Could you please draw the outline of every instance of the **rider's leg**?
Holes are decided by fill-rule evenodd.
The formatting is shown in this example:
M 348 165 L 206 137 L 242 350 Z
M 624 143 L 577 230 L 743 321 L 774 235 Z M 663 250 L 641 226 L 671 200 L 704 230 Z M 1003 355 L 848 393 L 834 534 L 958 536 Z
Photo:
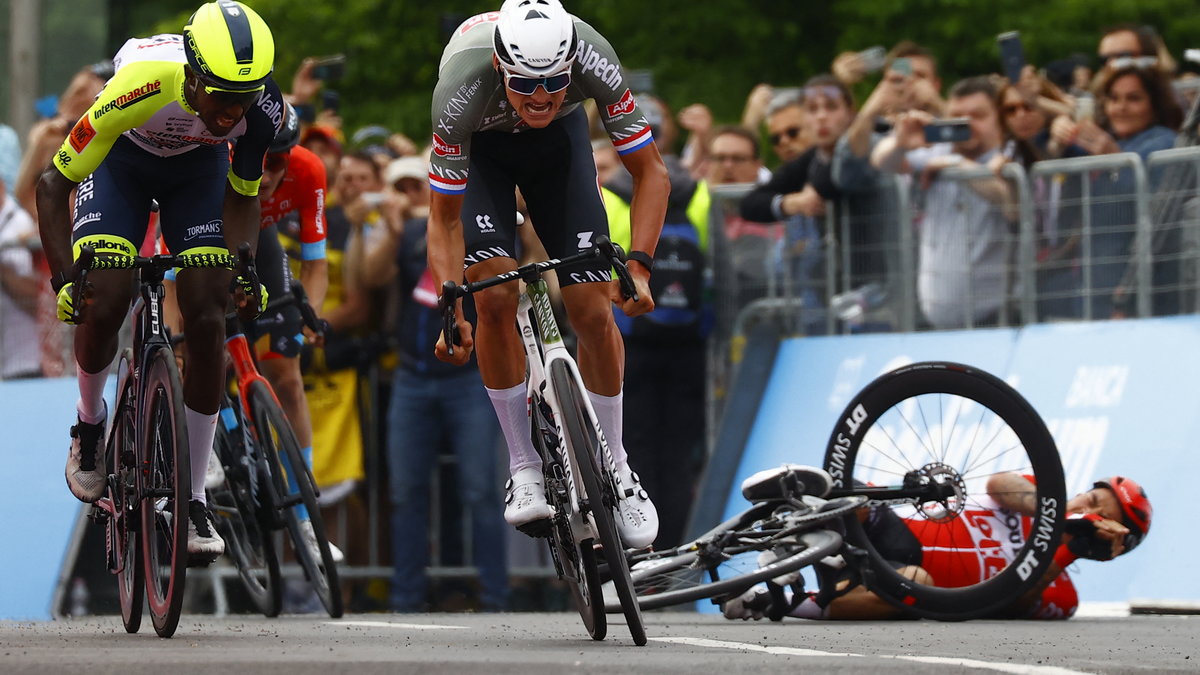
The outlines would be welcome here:
M 910 613 L 883 599 L 863 586 L 858 585 L 847 593 L 833 600 L 820 617 L 813 617 L 805 615 L 807 600 L 789 614 L 805 618 L 826 618 L 834 620 L 879 620 L 908 618 L 913 617 Z M 913 580 L 919 584 L 930 585 L 934 582 L 928 572 L 919 566 L 910 565 L 901 567 L 897 570 L 900 574 Z M 849 580 L 843 580 L 838 586 L 840 590 L 848 584 Z
M 192 500 L 205 503 L 205 473 L 216 430 L 216 421 L 224 378 L 224 316 L 232 275 L 227 269 L 182 269 L 177 276 L 176 288 L 180 309 L 186 329 L 189 365 L 184 376 L 183 385 L 191 463 Z
M 105 421 L 103 394 L 106 379 L 118 348 L 118 333 L 128 313 L 132 296 L 132 271 L 110 270 L 89 271 L 88 280 L 91 287 L 81 323 L 74 332 L 74 351 L 78 369 L 77 376 L 80 394 L 77 406 L 81 421 L 94 424 Z
M 525 357 L 523 345 L 515 323 L 518 298 L 518 290 L 515 284 L 502 284 L 473 295 L 477 314 L 475 330 L 475 352 L 483 382 L 488 392 L 509 448 L 509 472 L 514 474 L 523 469 L 540 467 L 541 461 L 530 440 L 525 384 Z M 512 258 L 498 257 L 475 264 L 467 270 L 468 279 L 473 281 L 516 269 L 516 263 Z
M 578 361 L 581 375 L 615 461 L 618 465 L 627 462 L 627 456 L 621 440 L 623 432 L 622 408 L 623 404 L 622 386 L 625 362 L 624 343 L 614 321 L 606 283 L 575 283 L 561 289 L 570 322 L 578 338 Z

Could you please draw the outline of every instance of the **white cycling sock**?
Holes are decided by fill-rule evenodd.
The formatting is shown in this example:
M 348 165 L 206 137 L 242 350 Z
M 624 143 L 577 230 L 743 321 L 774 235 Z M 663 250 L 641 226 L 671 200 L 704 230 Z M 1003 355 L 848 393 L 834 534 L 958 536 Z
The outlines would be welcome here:
M 514 474 L 523 468 L 541 468 L 541 459 L 533 445 L 530 436 L 530 426 L 526 390 L 526 384 L 523 382 L 513 387 L 505 389 L 493 389 L 485 387 L 493 405 L 509 450 L 509 464 L 510 474 Z
M 205 489 L 205 479 L 209 456 L 212 452 L 216 429 L 217 413 L 205 414 L 197 412 L 185 405 L 185 415 L 190 455 L 191 479 L 191 499 L 206 504 Z
M 77 403 L 77 411 L 81 422 L 89 424 L 97 424 L 105 421 L 106 413 L 103 400 L 103 396 L 108 374 L 110 367 L 106 367 L 97 373 L 86 373 L 77 363 L 77 380 L 80 393 L 80 398 Z
M 587 393 L 615 463 L 619 469 L 627 469 L 626 465 L 628 460 L 622 441 L 623 427 L 623 391 L 614 396 L 604 396 L 587 390 Z

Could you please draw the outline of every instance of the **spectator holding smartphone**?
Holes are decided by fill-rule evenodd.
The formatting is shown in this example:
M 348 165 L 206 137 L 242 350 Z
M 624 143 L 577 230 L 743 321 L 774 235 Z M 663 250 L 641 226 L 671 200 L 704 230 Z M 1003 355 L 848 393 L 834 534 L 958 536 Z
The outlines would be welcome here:
M 925 319 L 931 327 L 942 330 L 978 325 L 997 325 L 1007 298 L 1009 261 L 1011 251 L 1010 206 L 1012 202 L 1009 187 L 999 178 L 964 180 L 943 178 L 940 171 L 949 167 L 971 168 L 987 164 L 1000 150 L 1002 137 L 992 77 L 981 76 L 964 79 L 951 88 L 947 111 L 952 118 L 968 117 L 970 136 L 960 142 L 928 144 L 925 128 L 935 120 L 924 110 L 911 110 L 899 117 L 891 134 L 877 145 L 872 155 L 872 164 L 883 171 L 914 174 L 924 199 L 924 216 L 918 228 L 919 253 L 917 299 Z
M 1102 72 L 1097 83 L 1095 119 L 1072 120 L 1064 116 L 1055 119 L 1051 127 L 1052 137 L 1061 145 L 1076 144 L 1092 155 L 1126 152 L 1136 152 L 1144 161 L 1151 152 L 1172 147 L 1183 115 L 1168 81 L 1156 67 L 1140 65 L 1137 59 L 1113 59 Z M 1134 196 L 1136 187 L 1130 170 L 1099 173 L 1092 178 L 1092 272 L 1091 317 L 1099 319 L 1127 315 L 1130 311 L 1131 293 L 1117 288 L 1129 262 L 1136 220 Z M 1178 306 L 1177 294 L 1164 294 L 1155 298 L 1154 312 L 1174 313 Z M 1171 269 L 1159 265 L 1154 271 L 1158 283 L 1170 284 Z M 1157 183 L 1158 174 L 1153 171 L 1150 176 L 1152 190 Z

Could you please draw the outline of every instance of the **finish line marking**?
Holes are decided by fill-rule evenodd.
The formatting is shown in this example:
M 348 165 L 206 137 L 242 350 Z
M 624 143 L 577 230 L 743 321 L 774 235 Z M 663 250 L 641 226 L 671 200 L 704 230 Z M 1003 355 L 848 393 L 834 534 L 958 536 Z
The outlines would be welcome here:
M 418 630 L 450 630 L 467 629 L 468 626 L 429 624 L 403 623 L 392 622 L 359 620 L 361 621 L 327 621 L 325 625 L 336 626 L 346 626 L 377 627 Z
M 685 637 L 650 637 L 651 641 L 663 642 L 695 646 L 757 652 L 779 655 L 877 658 L 901 660 L 940 665 L 991 670 L 1019 675 L 1085 675 L 1085 671 L 1077 671 L 1061 667 L 999 663 L 953 657 L 932 657 L 893 655 L 869 655 L 840 652 L 829 652 L 799 648 L 766 646 L 744 643 Z

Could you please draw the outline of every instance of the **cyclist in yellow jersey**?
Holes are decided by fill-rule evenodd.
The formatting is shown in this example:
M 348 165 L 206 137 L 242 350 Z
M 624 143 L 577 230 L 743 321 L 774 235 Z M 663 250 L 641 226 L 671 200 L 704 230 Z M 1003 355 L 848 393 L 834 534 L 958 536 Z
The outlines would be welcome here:
M 81 246 L 92 245 L 99 254 L 135 255 L 144 237 L 152 202 L 159 202 L 162 233 L 171 251 L 180 254 L 226 254 L 245 242 L 256 243 L 260 216 L 257 196 L 265 153 L 281 124 L 284 104 L 278 87 L 270 78 L 275 50 L 270 29 L 252 9 L 232 0 L 205 3 L 191 17 L 181 34 L 128 40 L 113 60 L 117 70 L 91 108 L 80 118 L 41 177 L 37 189 L 41 236 L 51 270 L 60 320 L 73 322 L 75 296 L 86 297 L 74 342 L 80 396 L 65 475 L 73 495 L 85 502 L 95 501 L 104 493 L 104 383 L 117 350 L 117 334 L 132 301 L 132 272 L 109 270 L 89 273 L 87 293 L 77 295 L 71 265 Z M 212 448 L 223 377 L 224 313 L 231 281 L 229 270 L 183 269 L 177 276 L 178 302 L 187 327 L 190 364 L 183 382 L 187 432 L 191 454 L 192 500 L 189 505 L 188 552 L 196 560 L 213 559 L 225 548 L 205 512 L 204 471 Z M 73 210 L 68 202 L 70 193 L 78 186 Z M 231 158 L 228 141 L 238 140 Z M 261 306 L 244 308 L 252 316 Z

